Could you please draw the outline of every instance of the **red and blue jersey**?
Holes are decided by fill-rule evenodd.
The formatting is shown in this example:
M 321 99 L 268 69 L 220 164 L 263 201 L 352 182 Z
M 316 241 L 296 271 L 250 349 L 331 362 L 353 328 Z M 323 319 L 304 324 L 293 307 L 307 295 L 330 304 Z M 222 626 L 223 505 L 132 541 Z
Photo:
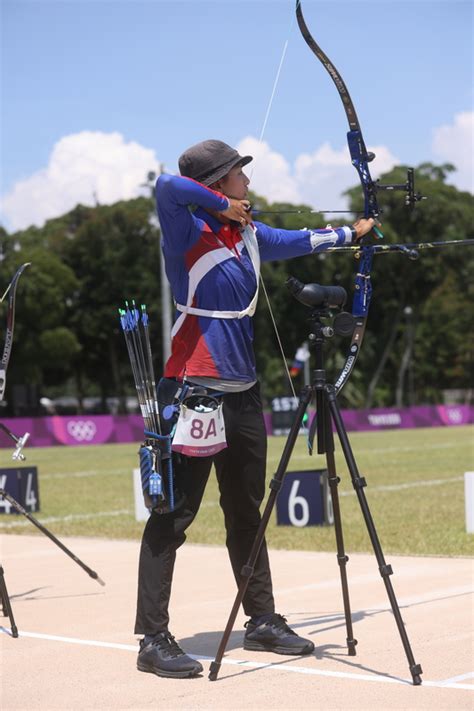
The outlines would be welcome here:
M 321 251 L 329 247 L 351 242 L 351 231 L 349 227 L 331 228 L 313 231 L 276 229 L 259 222 L 254 223 L 251 229 L 244 230 L 232 223 L 224 224 L 205 210 L 224 211 L 230 206 L 227 197 L 188 178 L 163 174 L 158 179 L 156 187 L 157 211 L 162 233 L 162 243 L 166 272 L 178 310 L 172 332 L 171 355 L 165 367 L 165 377 L 186 378 L 198 377 L 213 378 L 245 384 L 257 380 L 253 346 L 252 307 L 258 288 L 259 261 L 281 260 Z

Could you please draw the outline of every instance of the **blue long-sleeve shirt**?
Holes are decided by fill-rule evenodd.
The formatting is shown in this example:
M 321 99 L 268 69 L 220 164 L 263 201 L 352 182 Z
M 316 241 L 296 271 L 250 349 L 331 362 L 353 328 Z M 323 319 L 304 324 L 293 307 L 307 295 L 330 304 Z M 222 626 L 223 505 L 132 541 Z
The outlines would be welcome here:
M 258 284 L 258 261 L 244 231 L 234 223 L 224 224 L 205 210 L 224 211 L 231 205 L 227 197 L 188 178 L 163 174 L 158 179 L 156 187 L 157 210 L 163 237 L 162 243 L 166 272 L 178 310 L 172 332 L 172 352 L 165 368 L 165 377 L 188 378 L 210 378 L 241 383 L 243 387 L 256 380 L 252 319 L 251 315 L 228 317 L 221 316 L 246 312 L 256 295 Z M 351 231 L 349 227 L 311 231 L 276 229 L 255 221 L 251 235 L 260 259 L 264 261 L 287 259 L 324 250 L 329 247 L 351 242 Z M 189 210 L 190 205 L 197 208 L 193 211 Z

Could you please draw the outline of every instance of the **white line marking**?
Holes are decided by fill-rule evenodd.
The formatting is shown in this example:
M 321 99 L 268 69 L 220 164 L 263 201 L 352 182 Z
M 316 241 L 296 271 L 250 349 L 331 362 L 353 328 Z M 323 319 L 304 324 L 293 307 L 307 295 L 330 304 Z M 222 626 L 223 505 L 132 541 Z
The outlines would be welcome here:
M 436 603 L 445 598 L 450 598 L 463 595 L 472 595 L 474 591 L 472 583 L 467 585 L 448 588 L 444 588 L 435 590 L 431 589 L 429 593 L 409 596 L 401 596 L 398 600 L 399 607 L 408 607 L 414 605 Z M 371 606 L 370 610 L 391 610 L 389 601 L 385 601 Z M 404 578 L 409 577 L 404 572 Z
M 368 483 L 367 490 L 368 492 L 381 491 L 394 491 L 429 486 L 436 486 L 448 484 L 459 481 L 463 481 L 464 477 L 460 476 L 445 479 L 421 480 L 390 485 L 385 485 L 371 486 Z M 351 490 L 338 491 L 338 496 L 341 497 L 351 496 L 356 494 L 355 490 L 351 489 Z M 213 507 L 219 505 L 219 501 L 215 500 L 213 501 L 203 502 L 200 507 Z
M 437 486 L 447 484 L 458 481 L 463 481 L 465 477 L 459 476 L 460 477 L 455 477 L 443 479 L 421 480 L 390 485 L 383 485 L 371 486 L 368 483 L 367 490 L 370 491 L 394 491 L 427 486 Z M 339 496 L 347 496 L 357 493 L 353 490 L 349 491 L 343 491 L 339 492 Z
M 89 470 L 73 472 L 68 472 L 41 474 L 41 480 L 80 478 L 91 477 L 110 474 L 117 475 L 131 475 L 131 470 L 123 470 L 115 468 L 102 468 L 99 470 Z
M 38 519 L 39 523 L 44 525 L 48 523 L 59 522 L 67 522 L 79 520 L 85 520 L 98 518 L 119 516 L 133 514 L 132 510 L 124 509 L 123 510 L 107 511 L 99 512 L 88 514 L 72 514 L 62 517 L 51 517 Z M 17 527 L 23 527 L 31 525 L 32 522 L 19 520 L 18 522 L 13 522 L 2 524 L 0 524 L 0 530 L 2 530 Z
M 464 477 L 460 476 L 450 478 L 426 480 L 420 480 L 390 485 L 384 485 L 372 486 L 368 485 L 367 492 L 382 491 L 395 491 L 421 487 L 445 485 L 454 482 L 463 481 Z M 133 510 L 118 510 L 116 511 L 100 512 L 88 514 L 73 514 L 63 517 L 51 517 L 42 519 L 38 519 L 42 524 L 83 520 L 112 516 L 129 515 L 133 514 Z M 25 527 L 30 524 L 26 521 L 19 521 L 0 524 L 0 530 L 10 529 L 16 527 Z M 219 504 L 218 500 L 211 500 L 202 502 L 201 508 L 217 507 Z M 348 490 L 338 491 L 338 496 L 343 497 L 355 495 L 357 493 L 352 489 Z
M 356 454 L 382 454 L 394 452 L 420 452 L 420 447 L 414 445 L 412 446 L 395 446 L 376 448 L 357 448 Z M 425 445 L 424 444 L 423 455 L 425 457 L 428 450 L 433 450 L 453 448 L 459 446 L 459 442 L 448 442 L 444 443 L 436 443 Z M 291 460 L 304 460 L 310 457 L 309 452 L 305 454 L 292 454 Z M 274 462 L 279 461 L 280 456 L 274 456 L 268 457 L 267 462 Z
M 117 643 L 113 643 L 69 637 L 39 633 L 19 631 L 19 637 L 25 637 L 37 639 L 42 639 L 50 641 L 55 641 L 81 645 L 105 648 L 111 648 L 137 652 L 139 646 L 135 645 L 129 645 Z M 11 632 L 4 627 L 0 626 L 0 630 L 1 630 L 11 637 Z
M 372 486 L 368 483 L 367 490 L 368 492 L 381 491 L 395 491 L 421 487 L 445 485 L 464 480 L 464 476 L 461 476 L 448 478 L 427 480 L 419 480 L 411 482 L 403 482 L 398 484 L 388 485 L 380 485 Z M 214 507 L 219 505 L 218 499 L 202 502 L 201 507 Z M 341 497 L 351 496 L 356 494 L 355 490 L 351 489 L 349 490 L 338 491 L 338 496 Z
M 225 657 L 221 664 L 274 671 L 287 671 L 302 674 L 363 681 L 412 685 L 412 680 L 395 677 L 389 677 L 376 674 L 372 675 L 324 670 L 308 667 L 294 666 L 290 664 L 253 662 Z M 103 648 L 109 648 L 137 652 L 139 646 L 105 642 L 31 632 L 19 631 L 19 637 L 26 637 Z M 423 681 L 423 686 L 428 687 L 474 690 L 473 685 L 455 683 L 455 679 L 467 678 L 468 674 L 442 681 Z M 204 661 L 213 661 L 213 657 L 209 657 L 205 655 L 191 655 L 192 658 Z M 0 626 L 0 631 L 11 637 L 11 632 L 4 627 Z
M 399 446 L 395 445 L 395 446 L 376 448 L 361 448 L 357 450 L 358 453 L 371 454 L 371 453 L 380 454 L 394 452 L 413 452 L 411 451 L 419 452 L 421 451 L 419 445 Z M 427 451 L 432 450 L 455 448 L 459 447 L 459 442 L 449 441 L 451 442 L 426 444 L 423 445 L 423 456 L 426 456 Z
M 474 679 L 474 672 L 468 672 L 468 673 L 456 676 L 442 681 L 441 684 L 451 685 L 456 683 L 465 679 Z M 474 689 L 474 686 L 470 686 L 470 688 Z
M 398 602 L 399 606 L 406 606 L 423 603 L 437 602 L 440 599 L 462 595 L 472 594 L 474 592 L 472 584 L 465 584 L 467 585 L 431 590 L 426 594 L 407 596 L 398 598 Z M 309 590 L 325 589 L 335 587 L 340 587 L 341 583 L 340 578 L 333 578 L 315 583 L 288 588 L 282 588 L 275 590 L 278 597 L 282 595 L 293 595 L 297 592 Z M 373 582 L 381 578 L 375 570 L 371 573 L 355 575 L 348 580 L 352 587 L 370 582 Z M 372 604 L 366 611 L 368 612 L 376 610 L 391 610 L 390 601 L 388 599 L 383 602 Z M 409 569 L 407 568 L 403 570 L 403 577 L 405 581 L 411 578 L 419 578 L 419 570 L 415 567 Z

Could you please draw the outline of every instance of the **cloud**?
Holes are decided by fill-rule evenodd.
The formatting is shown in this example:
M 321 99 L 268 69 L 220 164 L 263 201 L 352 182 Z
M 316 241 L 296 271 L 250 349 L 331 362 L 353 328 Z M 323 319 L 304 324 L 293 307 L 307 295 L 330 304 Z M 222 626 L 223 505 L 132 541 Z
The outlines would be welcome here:
M 456 167 L 456 172 L 451 174 L 449 182 L 453 184 L 459 189 L 474 192 L 474 112 L 462 112 L 455 115 L 452 124 L 440 126 L 433 131 L 433 153 L 438 160 L 453 163 Z
M 144 193 L 142 186 L 149 170 L 159 171 L 159 163 L 153 150 L 144 147 L 135 142 L 127 142 L 119 132 L 108 133 L 84 131 L 61 138 L 54 146 L 47 167 L 35 173 L 30 177 L 15 184 L 14 188 L 2 198 L 2 209 L 8 228 L 14 231 L 26 228 L 32 224 L 40 226 L 48 219 L 59 216 L 73 208 L 79 203 L 92 206 L 97 203 L 108 204 L 124 199 L 130 199 Z
M 339 150 L 335 149 L 328 143 L 324 143 L 312 153 L 305 153 L 298 155 L 292 168 L 282 155 L 274 151 L 264 142 L 260 143 L 257 139 L 249 136 L 243 139 L 237 147 L 240 153 L 254 155 L 255 167 L 251 164 L 247 171 L 251 181 L 251 187 L 258 194 L 273 202 L 305 203 L 316 209 L 322 209 L 326 211 L 347 209 L 348 201 L 341 195 L 346 189 L 358 183 L 358 178 L 350 162 L 349 149 L 345 146 Z M 369 147 L 378 158 L 371 168 L 371 174 L 374 179 L 393 168 L 399 161 L 385 146 Z
M 250 136 L 239 142 L 237 149 L 241 155 L 252 155 L 254 160 L 247 168 L 247 173 L 251 181 L 251 187 L 253 191 L 273 202 L 287 202 L 296 203 L 300 201 L 300 194 L 296 180 L 291 174 L 290 165 L 282 155 L 272 150 L 267 143 Z
M 32 224 L 40 226 L 48 219 L 61 215 L 80 203 L 87 205 L 107 204 L 144 194 L 142 185 L 149 170 L 159 171 L 159 162 L 154 151 L 135 142 L 126 142 L 122 134 L 85 131 L 63 137 L 55 144 L 47 166 L 24 180 L 20 181 L 3 198 L 2 210 L 7 228 L 14 231 L 25 228 Z M 253 155 L 255 160 L 247 169 L 253 191 L 273 202 L 303 203 L 326 211 L 347 209 L 347 199 L 342 193 L 359 181 L 350 161 L 347 145 L 337 149 L 326 142 L 312 152 L 297 155 L 293 165 L 265 142 L 260 142 L 255 137 L 247 136 L 237 146 L 240 153 Z M 451 180 L 458 188 L 473 191 L 473 154 L 474 112 L 464 112 L 456 115 L 452 123 L 435 129 L 433 137 L 433 153 L 436 160 L 455 163 L 457 170 Z M 400 162 L 386 146 L 367 147 L 378 156 L 370 167 L 374 180 Z
M 350 161 L 350 155 L 346 146 L 338 150 L 333 149 L 329 143 L 325 143 L 312 153 L 302 154 L 295 160 L 295 177 L 303 201 L 316 209 L 321 209 L 327 212 L 348 208 L 348 199 L 341 194 L 347 189 L 358 184 L 358 177 Z M 399 161 L 385 146 L 368 147 L 368 150 L 374 152 L 377 160 L 370 166 L 372 178 L 376 179 L 383 173 L 392 169 Z

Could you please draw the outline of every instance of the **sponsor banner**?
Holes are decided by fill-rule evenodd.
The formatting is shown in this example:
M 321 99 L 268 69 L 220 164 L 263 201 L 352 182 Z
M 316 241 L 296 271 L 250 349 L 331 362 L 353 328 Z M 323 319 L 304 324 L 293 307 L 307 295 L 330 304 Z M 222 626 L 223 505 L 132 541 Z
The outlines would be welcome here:
M 423 406 L 399 409 L 393 408 L 384 408 L 369 410 L 346 410 L 342 413 L 346 428 L 350 431 L 365 431 L 391 429 L 401 429 L 421 427 L 433 427 L 471 424 L 474 420 L 474 407 L 465 405 L 446 405 L 444 406 Z
M 31 433 L 26 447 L 38 447 L 59 445 L 80 446 L 119 442 L 140 442 L 143 438 L 143 421 L 140 415 L 117 416 L 105 415 L 78 415 L 74 416 L 58 416 L 34 418 L 1 418 L 0 421 L 17 436 L 21 436 L 26 432 Z M 14 445 L 9 437 L 0 431 L 0 448 L 10 448 Z
M 97 418 L 79 416 L 66 418 L 58 416 L 48 418 L 47 425 L 56 440 L 65 445 L 97 444 L 101 444 L 109 441 L 113 425 L 113 418 L 110 416 L 96 417 Z
M 474 407 L 467 405 L 441 405 L 437 406 L 423 406 L 399 409 L 395 408 L 383 408 L 367 410 L 342 410 L 342 416 L 347 431 L 377 431 L 391 429 L 403 429 L 421 427 L 432 427 L 465 425 L 474 423 Z M 280 411 L 275 412 L 275 406 L 272 413 L 266 417 L 267 430 L 270 434 L 281 435 L 287 435 L 292 424 L 297 406 L 297 401 L 292 397 L 276 399 L 291 401 L 292 408 L 288 407 L 284 412 L 285 419 Z M 311 422 L 314 416 L 314 410 L 309 410 L 309 421 Z M 302 434 L 307 433 L 300 430 Z
M 17 436 L 23 436 L 27 431 L 31 434 L 26 448 L 58 445 L 81 446 L 92 444 L 138 442 L 143 441 L 143 421 L 140 415 L 113 416 L 109 415 L 80 415 L 31 418 L 0 418 L 1 422 Z M 439 405 L 407 408 L 402 409 L 390 408 L 366 410 L 343 410 L 342 415 L 347 431 L 378 431 L 386 429 L 401 429 L 419 427 L 456 426 L 474 423 L 474 407 L 467 405 Z M 15 445 L 8 436 L 0 430 L 0 448 L 10 449 Z M 265 421 L 268 434 L 273 434 L 272 413 L 265 413 Z M 278 434 L 286 435 L 292 423 L 285 421 L 278 429 Z M 290 407 L 286 415 L 293 419 L 295 411 Z M 309 414 L 311 420 L 314 415 L 312 409 Z
M 473 409 L 466 405 L 455 405 L 447 406 L 439 405 L 436 409 L 444 425 L 457 425 L 468 424 L 473 421 L 472 410 Z

